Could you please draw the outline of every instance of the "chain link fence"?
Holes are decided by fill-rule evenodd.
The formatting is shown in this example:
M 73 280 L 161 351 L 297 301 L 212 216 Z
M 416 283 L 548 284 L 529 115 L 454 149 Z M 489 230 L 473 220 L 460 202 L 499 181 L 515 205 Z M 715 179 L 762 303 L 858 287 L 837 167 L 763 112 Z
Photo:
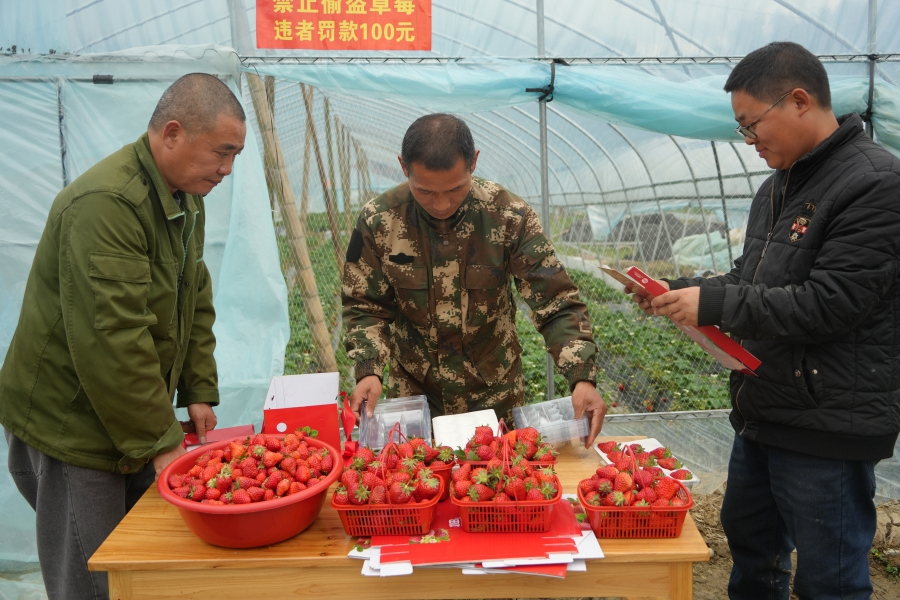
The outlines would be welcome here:
M 600 354 L 599 387 L 612 412 L 627 413 L 715 409 L 728 407 L 727 371 L 666 320 L 645 317 L 599 267 L 606 264 L 623 270 L 634 264 L 658 278 L 725 273 L 740 254 L 750 199 L 769 171 L 753 167 L 757 158 L 740 144 L 683 139 L 609 124 L 551 104 L 548 108 L 548 140 L 551 207 L 550 237 L 589 309 Z M 341 344 L 340 278 L 347 243 L 363 203 L 403 181 L 396 157 L 407 126 L 427 112 L 385 100 L 330 93 L 309 86 L 250 75 L 244 78 L 244 96 L 252 124 L 262 148 L 282 268 L 289 292 L 291 336 L 285 355 L 286 374 L 339 370 L 343 389 L 353 389 L 352 365 Z M 476 173 L 503 185 L 526 200 L 539 212 L 541 187 L 538 112 L 536 104 L 464 116 L 481 151 Z M 546 351 L 520 299 L 519 332 L 523 348 L 527 403 L 546 398 Z M 555 376 L 556 397 L 570 394 L 563 378 Z

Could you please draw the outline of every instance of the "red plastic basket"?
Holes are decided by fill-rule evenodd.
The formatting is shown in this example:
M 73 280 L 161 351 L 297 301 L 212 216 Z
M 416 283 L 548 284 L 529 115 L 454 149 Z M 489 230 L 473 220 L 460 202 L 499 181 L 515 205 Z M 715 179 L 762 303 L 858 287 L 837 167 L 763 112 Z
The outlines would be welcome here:
M 435 508 L 445 489 L 445 485 L 441 479 L 441 493 L 427 502 L 402 505 L 336 505 L 332 496 L 331 505 L 339 514 L 343 528 L 349 536 L 395 535 L 410 535 L 425 534 L 429 532 L 433 521 Z
M 451 473 L 456 463 L 451 463 L 447 465 L 435 466 L 430 466 L 428 467 L 434 474 L 437 477 L 443 482 L 443 490 L 440 499 L 442 501 L 449 497 L 450 481 Z
M 588 521 L 597 538 L 611 539 L 616 538 L 646 539 L 655 538 L 675 538 L 680 536 L 686 514 L 693 505 L 692 497 L 686 487 L 678 480 L 679 488 L 675 495 L 687 500 L 688 504 L 682 507 L 622 506 L 593 506 L 586 502 L 579 487 L 578 498 L 586 513 Z
M 553 499 L 538 501 L 480 502 L 461 501 L 451 496 L 451 501 L 459 510 L 461 528 L 468 533 L 500 533 L 545 532 L 551 528 L 553 510 L 559 503 L 562 497 L 562 488 L 558 479 L 555 475 L 553 479 L 557 489 L 557 495 Z

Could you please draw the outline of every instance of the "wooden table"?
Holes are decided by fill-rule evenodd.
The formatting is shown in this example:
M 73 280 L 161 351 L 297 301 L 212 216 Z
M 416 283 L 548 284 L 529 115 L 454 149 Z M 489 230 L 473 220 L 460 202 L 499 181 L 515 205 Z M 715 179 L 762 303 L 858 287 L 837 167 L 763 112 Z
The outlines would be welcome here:
M 346 558 L 355 540 L 344 533 L 337 514 L 328 501 L 312 527 L 289 540 L 273 546 L 241 550 L 221 548 L 206 544 L 189 531 L 174 507 L 163 500 L 153 485 L 88 562 L 91 571 L 108 571 L 111 599 L 214 598 L 340 598 L 361 597 L 374 600 L 474 598 L 628 597 L 686 599 L 692 598 L 692 562 L 708 561 L 708 549 L 689 515 L 686 519 L 680 538 L 659 540 L 599 540 L 606 558 L 588 561 L 587 572 L 571 572 L 563 579 L 508 575 L 466 576 L 458 569 L 419 569 L 409 576 L 385 578 L 361 577 L 362 560 Z M 573 492 L 578 481 L 591 475 L 601 461 L 594 450 L 564 448 L 559 458 L 558 471 L 566 492 Z

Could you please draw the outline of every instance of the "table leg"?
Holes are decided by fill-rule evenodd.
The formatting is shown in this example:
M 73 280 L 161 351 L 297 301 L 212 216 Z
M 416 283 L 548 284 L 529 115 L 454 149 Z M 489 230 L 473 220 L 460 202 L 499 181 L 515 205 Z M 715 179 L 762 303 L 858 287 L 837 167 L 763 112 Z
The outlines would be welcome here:
M 133 597 L 132 586 L 132 571 L 108 571 L 108 577 L 110 600 L 129 600 Z
M 669 580 L 670 586 L 669 598 L 672 600 L 691 600 L 693 597 L 692 591 L 693 571 L 691 562 L 676 562 L 669 564 L 670 574 Z

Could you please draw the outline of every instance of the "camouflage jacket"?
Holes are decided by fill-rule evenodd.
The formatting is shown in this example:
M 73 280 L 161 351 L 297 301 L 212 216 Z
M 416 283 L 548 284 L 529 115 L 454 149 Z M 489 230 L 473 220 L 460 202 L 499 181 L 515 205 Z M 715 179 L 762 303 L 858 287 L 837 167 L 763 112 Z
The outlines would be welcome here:
M 389 360 L 388 397 L 426 394 L 439 415 L 493 408 L 502 416 L 523 401 L 523 378 L 510 275 L 523 299 L 532 310 L 535 323 L 559 369 L 573 388 L 577 381 L 596 379 L 596 353 L 587 308 L 579 299 L 576 288 L 555 255 L 553 245 L 544 234 L 538 217 L 526 202 L 494 183 L 474 177 L 471 191 L 457 212 L 448 220 L 434 220 L 414 199 L 406 182 L 365 204 L 348 247 L 342 286 L 344 341 L 349 357 L 355 362 L 357 380 L 372 374 L 380 376 Z

